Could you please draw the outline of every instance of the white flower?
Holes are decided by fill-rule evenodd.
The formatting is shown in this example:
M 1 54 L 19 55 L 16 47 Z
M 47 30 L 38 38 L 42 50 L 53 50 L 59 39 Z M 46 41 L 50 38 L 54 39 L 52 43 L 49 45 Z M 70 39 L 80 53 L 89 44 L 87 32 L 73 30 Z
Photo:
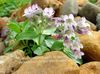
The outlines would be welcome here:
M 65 15 L 62 16 L 62 17 L 64 21 L 64 32 L 66 32 L 68 30 L 73 32 L 77 25 L 76 20 L 75 22 L 74 17 L 71 13 L 69 16 Z
M 62 15 L 63 20 L 66 21 L 71 20 L 69 21 L 74 21 L 74 16 L 71 14 L 68 15 L 70 16 L 64 15 Z
M 81 59 L 84 54 L 84 53 L 79 50 L 75 50 L 73 51 L 76 59 Z
M 27 8 L 26 8 L 24 12 L 24 15 L 22 16 L 25 16 L 29 18 L 33 17 L 33 15 L 31 7 Z
M 24 16 L 25 16 L 29 18 L 33 17 L 33 16 L 38 14 L 42 12 L 42 10 L 37 4 L 33 4 L 33 5 L 25 9 L 23 17 Z
M 86 21 L 86 19 L 87 18 L 83 17 L 77 22 L 77 28 L 76 28 L 78 33 L 81 34 L 88 34 L 90 26 Z
M 52 7 L 48 8 L 45 8 L 43 12 L 43 15 L 49 18 L 53 16 L 54 15 L 54 11 Z
M 80 18 L 80 19 L 77 23 L 80 28 L 83 27 L 90 27 L 90 26 L 87 22 L 86 24 L 86 19 L 87 18 L 84 17 Z

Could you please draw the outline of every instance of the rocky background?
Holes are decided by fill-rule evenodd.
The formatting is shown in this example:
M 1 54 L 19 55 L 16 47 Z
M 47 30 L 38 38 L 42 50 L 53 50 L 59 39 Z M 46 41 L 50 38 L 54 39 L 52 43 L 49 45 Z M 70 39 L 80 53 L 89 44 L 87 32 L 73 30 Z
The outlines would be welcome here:
M 100 0 L 97 0 L 97 2 L 95 4 L 91 3 L 87 0 L 33 0 L 32 3 L 33 4 L 36 3 L 43 8 L 47 7 L 48 6 L 53 6 L 53 7 L 55 10 L 55 16 L 58 16 L 62 14 L 70 14 L 70 13 L 74 14 L 76 20 L 83 16 L 86 17 L 87 21 L 87 23 L 89 23 L 91 27 L 92 36 L 84 35 L 79 35 L 79 37 L 81 41 L 84 46 L 85 47 L 81 50 L 85 53 L 84 60 L 84 64 L 79 66 L 74 61 L 69 58 L 63 53 L 59 51 L 48 52 L 46 53 L 42 56 L 38 56 L 31 58 L 27 56 L 25 56 L 25 54 L 23 51 L 19 50 L 15 50 L 14 52 L 8 53 L 4 55 L 1 54 L 3 54 L 3 50 L 5 47 L 3 40 L 6 36 L 7 30 L 6 31 L 7 26 L 6 26 L 8 21 L 11 19 L 15 19 L 20 22 L 21 21 L 25 20 L 26 19 L 22 16 L 25 8 L 31 5 L 31 4 L 28 4 L 19 9 L 15 10 L 12 14 L 11 17 L 6 17 L 0 18 L 0 56 L 0 74 L 100 74 L 100 30 Z

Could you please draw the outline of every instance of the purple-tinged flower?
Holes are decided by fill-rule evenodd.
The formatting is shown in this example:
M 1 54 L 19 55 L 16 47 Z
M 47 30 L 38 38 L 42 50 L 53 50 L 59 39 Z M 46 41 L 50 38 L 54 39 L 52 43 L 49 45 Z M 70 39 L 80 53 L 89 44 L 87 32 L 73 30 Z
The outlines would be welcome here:
M 37 4 L 33 4 L 33 5 L 25 9 L 23 17 L 24 16 L 28 17 L 26 18 L 31 18 L 35 15 L 36 15 L 42 12 L 42 10 Z
M 77 23 L 79 27 L 90 27 L 90 26 L 87 22 L 86 24 L 86 19 L 87 18 L 84 17 L 80 18 L 80 19 Z
M 62 18 L 58 17 L 54 17 L 56 18 L 50 18 L 54 21 L 54 25 L 57 27 L 61 26 L 63 23 L 64 22 Z
M 74 50 L 73 52 L 74 54 L 76 59 L 81 59 L 84 54 L 84 53 L 79 50 Z
M 68 48 L 72 48 L 70 47 L 73 46 L 72 38 L 76 37 L 75 36 L 75 34 L 73 33 L 71 33 L 64 36 L 64 46 Z
M 79 50 L 82 48 L 83 48 L 83 46 L 80 42 L 79 38 L 77 37 L 76 37 L 75 33 L 71 33 L 67 34 L 64 38 L 64 44 L 63 45 L 68 48 L 70 48 L 73 52 L 75 56 L 76 60 L 78 57 L 78 59 L 82 59 L 81 58 L 84 53 Z
M 77 24 L 75 20 L 74 21 L 74 17 L 71 13 L 68 17 L 67 15 L 62 16 L 62 17 L 64 21 L 64 33 L 68 30 L 72 32 L 74 32 L 75 27 L 76 29 Z
M 43 11 L 43 15 L 49 18 L 51 18 L 54 14 L 55 13 L 53 8 L 51 7 L 49 8 L 45 8 Z
M 64 15 L 62 17 L 64 21 L 70 21 L 68 22 L 73 21 L 74 21 L 74 16 L 71 14 L 68 15 L 70 16 Z
M 86 19 L 87 18 L 83 17 L 77 22 L 77 32 L 80 34 L 89 34 L 87 33 L 91 30 L 89 30 L 90 26 L 87 22 L 86 24 Z
M 79 34 L 88 34 L 89 30 L 88 28 L 84 27 L 82 28 L 78 28 L 77 31 Z

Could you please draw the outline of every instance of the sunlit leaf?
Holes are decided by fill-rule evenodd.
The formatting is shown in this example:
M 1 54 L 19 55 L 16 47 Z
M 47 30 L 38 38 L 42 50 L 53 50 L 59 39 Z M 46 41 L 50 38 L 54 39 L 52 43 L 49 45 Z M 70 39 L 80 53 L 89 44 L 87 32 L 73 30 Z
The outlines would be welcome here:
M 53 50 L 62 50 L 64 48 L 63 41 L 62 40 L 58 40 L 54 42 L 51 48 Z
M 43 34 L 47 35 L 51 35 L 54 34 L 55 30 L 56 32 L 56 28 L 52 28 L 48 29 L 45 29 L 43 32 Z
M 44 46 L 41 46 L 39 47 L 33 52 L 37 55 L 43 55 L 44 53 L 49 51 L 49 49 L 48 48 Z
M 16 32 L 16 33 L 20 33 L 20 26 L 17 24 L 19 23 L 11 22 L 8 26 L 10 30 Z

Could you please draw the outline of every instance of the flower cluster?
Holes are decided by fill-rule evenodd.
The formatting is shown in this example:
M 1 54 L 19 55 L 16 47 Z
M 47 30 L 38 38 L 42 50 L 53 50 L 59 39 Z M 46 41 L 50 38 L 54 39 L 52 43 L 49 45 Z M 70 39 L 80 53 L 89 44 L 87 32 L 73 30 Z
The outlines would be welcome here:
M 24 12 L 24 16 L 28 17 L 29 18 L 33 18 L 31 17 L 35 16 L 39 14 L 43 14 L 41 15 L 48 18 L 53 22 L 54 27 L 55 25 L 57 29 L 61 31 L 59 31 L 60 33 L 57 32 L 57 33 L 51 36 L 54 37 L 56 39 L 62 39 L 63 37 L 63 42 L 64 40 L 63 44 L 66 48 L 70 48 L 73 52 L 75 56 L 76 59 L 81 59 L 81 55 L 82 56 L 85 54 L 79 49 L 83 48 L 83 46 L 80 41 L 79 38 L 75 35 L 75 31 L 76 32 L 80 34 L 88 34 L 89 32 L 89 27 L 90 27 L 86 22 L 86 21 L 85 17 L 80 18 L 80 19 L 79 21 L 75 21 L 74 16 L 72 14 L 68 15 L 63 15 L 60 17 L 53 17 L 54 13 L 54 11 L 52 7 L 48 8 L 45 8 L 44 10 L 41 8 L 36 4 L 35 4 L 30 7 L 26 8 Z
M 54 12 L 53 8 L 49 7 L 51 8 L 45 8 L 43 11 L 42 8 L 40 8 L 37 4 L 33 4 L 33 5 L 25 9 L 23 17 L 24 16 L 25 16 L 29 18 L 31 18 L 36 15 L 42 13 L 44 17 L 45 16 L 49 18 L 53 16 Z
M 89 30 L 90 26 L 87 22 L 86 24 L 86 20 L 85 17 L 80 18 L 77 22 L 74 20 L 74 17 L 71 13 L 69 16 L 65 15 L 60 16 L 62 17 L 57 17 L 51 18 L 55 21 L 54 25 L 57 27 L 61 27 L 59 26 L 63 27 L 61 26 L 65 27 L 60 31 L 65 35 L 61 37 L 65 38 L 64 39 L 64 46 L 68 48 L 72 49 L 73 52 L 75 56 L 75 58 L 82 58 L 80 57 L 84 55 L 83 51 L 82 53 L 80 49 L 84 47 L 83 46 L 80 41 L 79 38 L 75 35 L 75 31 L 76 32 L 80 34 L 88 34 L 91 32 Z

